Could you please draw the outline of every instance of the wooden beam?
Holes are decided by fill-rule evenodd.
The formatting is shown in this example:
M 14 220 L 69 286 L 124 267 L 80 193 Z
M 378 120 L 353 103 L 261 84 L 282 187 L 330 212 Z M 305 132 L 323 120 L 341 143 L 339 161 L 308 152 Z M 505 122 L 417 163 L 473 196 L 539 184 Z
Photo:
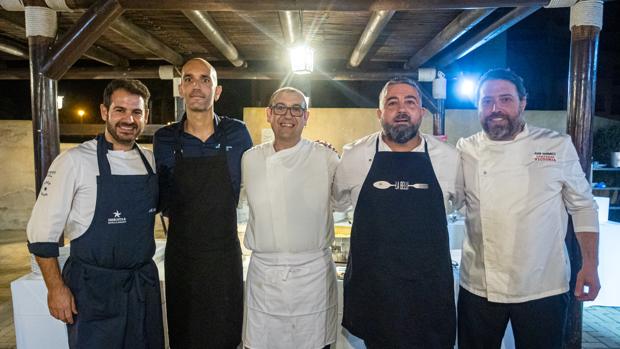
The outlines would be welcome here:
M 395 13 L 395 11 L 380 10 L 382 11 L 374 11 L 358 41 L 356 46 L 350 56 L 348 64 L 351 67 L 358 67 L 361 63 L 387 24 Z
M 460 14 L 422 48 L 416 52 L 416 54 L 410 58 L 403 68 L 408 69 L 416 69 L 451 44 L 485 18 L 495 10 L 494 8 L 484 8 L 486 9 L 466 10 Z
M 2 52 L 18 57 L 25 59 L 29 59 L 28 49 L 17 43 L 4 39 L 0 38 L 0 52 Z
M 240 55 L 237 49 L 209 14 L 206 11 L 186 10 L 182 12 L 207 39 L 232 63 L 236 67 L 248 66 L 247 64 Z
M 86 52 L 111 24 L 114 20 L 122 14 L 123 10 L 121 6 L 117 0 L 99 0 L 86 11 L 71 30 L 64 35 L 54 46 L 47 61 L 43 67 L 42 71 L 46 76 L 57 80 Z
M 115 79 L 121 78 L 140 79 L 160 79 L 159 71 L 159 67 L 130 67 L 124 68 L 106 67 L 82 68 L 71 68 L 63 77 L 64 80 Z M 316 71 L 312 74 L 306 75 L 305 78 L 312 80 L 364 81 L 386 81 L 395 76 L 405 76 L 417 79 L 417 71 L 405 70 L 382 70 L 380 71 Z M 232 68 L 216 68 L 219 79 L 228 80 L 282 80 L 292 73 L 283 71 L 261 71 Z M 6 69 L 0 71 L 0 80 L 25 80 L 29 78 L 27 69 Z
M 175 65 L 182 65 L 184 60 L 182 56 L 148 32 L 123 17 L 119 17 L 109 28 L 127 39 L 143 47 L 159 57 Z
M 268 0 L 262 1 L 230 0 L 226 1 L 220 0 L 120 0 L 124 8 L 130 10 L 176 10 L 227 11 L 299 11 L 371 11 L 390 10 L 397 11 L 431 9 L 464 9 L 523 6 L 546 6 L 550 0 L 358 0 L 354 1 L 346 0 L 319 1 L 313 0 L 299 0 L 295 1 L 285 0 Z M 93 0 L 66 0 L 68 6 L 73 9 L 83 9 L 92 4 Z
M 129 61 L 125 58 L 118 55 L 100 46 L 92 45 L 84 54 L 84 56 L 102 63 L 112 66 L 125 67 L 129 66 Z
M 494 38 L 522 20 L 523 19 L 540 9 L 540 6 L 534 6 L 532 7 L 518 7 L 512 10 L 500 18 L 495 22 L 462 44 L 437 60 L 433 65 L 440 68 L 444 68 Z
M 57 81 L 44 76 L 41 72 L 41 68 L 45 59 L 53 38 L 41 36 L 33 36 L 28 38 L 29 44 L 29 52 L 31 69 L 30 74 L 31 106 L 33 129 L 34 154 L 35 162 L 35 193 L 38 196 L 50 165 L 60 151 L 58 123 L 58 113 L 56 104 L 57 90 Z

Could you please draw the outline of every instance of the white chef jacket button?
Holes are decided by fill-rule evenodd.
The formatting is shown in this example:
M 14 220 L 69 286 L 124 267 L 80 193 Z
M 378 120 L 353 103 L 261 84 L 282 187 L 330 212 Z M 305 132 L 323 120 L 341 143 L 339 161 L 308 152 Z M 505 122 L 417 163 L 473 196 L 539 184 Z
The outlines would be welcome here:
M 487 173 L 487 171 L 483 171 L 483 174 L 486 175 Z

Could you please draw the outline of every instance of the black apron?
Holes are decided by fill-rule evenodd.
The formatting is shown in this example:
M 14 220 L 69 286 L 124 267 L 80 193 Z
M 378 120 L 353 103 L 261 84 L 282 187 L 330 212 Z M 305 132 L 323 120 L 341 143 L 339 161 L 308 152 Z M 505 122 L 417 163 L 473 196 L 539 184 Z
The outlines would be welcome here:
M 74 295 L 78 312 L 74 324 L 68 325 L 69 348 L 128 348 L 160 349 L 164 347 L 163 323 L 158 272 L 152 258 L 155 252 L 154 229 L 154 219 L 158 197 L 158 183 L 157 178 L 142 152 L 136 147 L 149 174 L 143 175 L 111 175 L 110 165 L 106 155 L 109 147 L 102 134 L 97 139 L 97 154 L 99 173 L 97 180 L 97 196 L 95 212 L 91 225 L 83 235 L 71 241 L 70 256 L 63 269 L 63 279 Z
M 183 130 L 182 124 L 175 136 L 175 160 L 172 199 L 169 211 L 170 227 L 167 239 L 165 263 L 167 310 L 170 345 L 173 349 L 199 348 L 204 349 L 219 349 L 236 348 L 241 341 L 241 330 L 243 315 L 243 285 L 241 251 L 237 234 L 236 201 L 228 168 L 225 142 L 219 145 L 217 155 L 205 157 L 184 157 L 180 137 Z
M 378 138 L 375 156 L 372 165 L 361 189 L 354 215 L 351 237 L 350 253 L 344 281 L 344 311 L 342 324 L 349 332 L 363 339 L 370 347 L 385 348 L 452 348 L 455 342 L 456 326 L 453 279 L 446 218 L 442 192 L 432 167 L 426 144 L 424 152 L 378 152 Z

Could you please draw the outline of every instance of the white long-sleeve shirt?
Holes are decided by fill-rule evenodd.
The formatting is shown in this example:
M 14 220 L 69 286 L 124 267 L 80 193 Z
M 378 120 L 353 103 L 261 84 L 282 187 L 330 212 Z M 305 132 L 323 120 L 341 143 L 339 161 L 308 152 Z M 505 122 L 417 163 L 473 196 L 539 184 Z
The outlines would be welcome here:
M 72 240 L 81 236 L 89 227 L 94 215 L 97 196 L 97 177 L 99 173 L 97 158 L 97 142 L 94 138 L 62 153 L 54 160 L 49 169 L 27 225 L 27 234 L 29 243 L 57 243 L 64 230 L 66 238 Z M 133 149 L 129 151 L 117 151 L 109 150 L 107 155 L 112 175 L 142 175 L 148 173 L 137 150 Z M 150 150 L 140 148 L 154 171 L 154 157 Z
M 334 183 L 335 210 L 343 210 L 350 206 L 355 207 L 363 184 L 371 167 L 376 151 L 375 145 L 378 137 L 379 141 L 379 151 L 391 151 L 390 147 L 381 139 L 381 131 L 362 138 L 352 143 L 345 145 L 341 161 L 336 172 Z M 418 152 L 424 152 L 424 144 L 428 143 L 428 151 L 434 171 L 442 190 L 446 211 L 451 207 L 449 203 L 455 196 L 455 182 L 457 171 L 457 153 L 453 146 L 443 142 L 430 135 L 422 134 L 422 141 L 419 146 L 411 151 Z
M 564 241 L 567 227 L 567 212 L 573 216 L 575 232 L 598 232 L 598 217 L 590 186 L 582 171 L 577 153 L 568 136 L 550 130 L 527 126 L 512 141 L 492 141 L 483 131 L 458 142 L 462 173 L 457 182 L 457 192 L 464 193 L 467 216 L 466 222 L 467 232 L 463 246 L 460 274 L 460 285 L 470 292 L 494 302 L 510 303 L 523 302 L 563 293 L 569 290 L 570 265 Z
M 333 216 L 330 201 L 333 178 L 339 161 L 336 152 L 318 143 L 302 139 L 298 144 L 291 148 L 275 152 L 272 142 L 264 143 L 245 152 L 242 159 L 242 177 L 249 208 L 249 217 L 245 236 L 244 245 L 255 252 L 281 252 L 290 253 L 321 250 L 330 246 L 334 238 Z

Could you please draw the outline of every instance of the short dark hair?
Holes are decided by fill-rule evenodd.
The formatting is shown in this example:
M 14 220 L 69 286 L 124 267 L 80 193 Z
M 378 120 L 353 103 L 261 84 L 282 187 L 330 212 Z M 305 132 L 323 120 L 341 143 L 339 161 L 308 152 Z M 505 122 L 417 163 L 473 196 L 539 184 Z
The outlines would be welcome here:
M 145 108 L 148 109 L 148 105 L 150 96 L 150 93 L 148 89 L 142 82 L 138 80 L 122 79 L 112 80 L 106 87 L 103 93 L 103 103 L 107 109 L 111 104 L 111 97 L 114 92 L 121 89 L 128 91 L 129 93 L 141 96 L 145 102 Z
M 408 77 L 404 76 L 397 76 L 390 79 L 383 87 L 380 93 L 379 98 L 379 108 L 383 110 L 383 100 L 386 96 L 388 87 L 392 85 L 402 84 L 406 84 L 412 86 L 417 91 L 422 99 L 422 94 L 421 89 L 417 83 L 412 79 Z M 420 99 L 420 106 L 422 101 Z
M 480 89 L 484 82 L 491 80 L 505 80 L 511 82 L 515 86 L 520 100 L 524 100 L 527 96 L 527 92 L 525 88 L 523 79 L 518 75 L 508 68 L 496 68 L 488 71 L 479 79 L 476 91 L 476 104 L 479 98 Z
M 286 92 L 287 93 L 295 93 L 299 95 L 303 98 L 303 105 L 300 107 L 307 109 L 308 107 L 308 99 L 304 93 L 300 90 L 296 88 L 288 86 L 277 89 L 275 92 L 273 92 L 269 100 L 269 105 L 267 106 L 272 107 L 275 100 L 279 95 Z

